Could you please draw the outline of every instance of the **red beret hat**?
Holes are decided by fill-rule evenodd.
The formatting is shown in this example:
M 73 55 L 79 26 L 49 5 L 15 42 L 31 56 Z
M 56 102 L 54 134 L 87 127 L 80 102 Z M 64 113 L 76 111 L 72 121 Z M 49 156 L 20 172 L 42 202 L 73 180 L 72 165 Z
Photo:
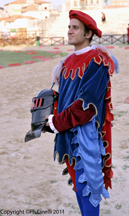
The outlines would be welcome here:
M 87 14 L 80 11 L 74 10 L 70 10 L 69 13 L 69 18 L 72 19 L 74 18 L 79 20 L 83 23 L 91 30 L 92 30 L 93 34 L 95 34 L 99 37 L 101 37 L 102 34 L 101 29 L 100 31 L 97 27 L 97 25 L 95 21 L 92 17 Z

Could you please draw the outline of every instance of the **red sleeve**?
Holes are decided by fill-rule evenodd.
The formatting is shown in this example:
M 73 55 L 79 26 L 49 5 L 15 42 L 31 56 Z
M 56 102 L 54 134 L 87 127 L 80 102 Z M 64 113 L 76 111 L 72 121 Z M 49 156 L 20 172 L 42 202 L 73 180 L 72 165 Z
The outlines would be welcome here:
M 78 125 L 84 124 L 90 121 L 93 116 L 94 116 L 95 112 L 94 106 L 92 105 L 89 106 L 89 110 L 88 108 L 85 112 L 82 107 L 82 102 L 81 100 L 77 100 L 69 107 L 60 113 L 56 115 L 54 115 L 52 119 L 54 126 L 57 130 L 58 132 L 62 132 L 62 131 L 70 129 Z

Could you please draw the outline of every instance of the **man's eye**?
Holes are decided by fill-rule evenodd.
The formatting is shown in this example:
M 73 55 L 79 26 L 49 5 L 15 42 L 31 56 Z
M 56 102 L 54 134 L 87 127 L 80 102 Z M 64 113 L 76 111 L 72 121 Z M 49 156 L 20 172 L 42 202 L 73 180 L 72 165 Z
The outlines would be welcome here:
M 74 29 L 78 29 L 79 27 L 78 26 L 74 26 Z
M 69 24 L 68 29 L 70 29 L 70 25 Z

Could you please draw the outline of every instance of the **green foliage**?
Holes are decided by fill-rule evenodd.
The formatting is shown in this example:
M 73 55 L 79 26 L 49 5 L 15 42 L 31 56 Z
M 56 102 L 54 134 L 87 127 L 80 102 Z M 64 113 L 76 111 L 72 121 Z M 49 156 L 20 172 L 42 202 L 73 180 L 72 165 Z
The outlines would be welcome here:
M 118 116 L 119 117 L 123 116 L 129 112 L 127 111 L 120 111 L 113 113 L 114 117 L 116 116 L 117 117 Z
M 113 165 L 112 163 L 112 168 L 117 168 Z
M 101 209 L 101 216 L 106 215 L 110 215 L 111 214 L 111 210 L 109 209 Z
M 129 166 L 125 165 L 123 165 L 122 168 L 124 170 L 129 169 Z
M 0 51 L 0 66 L 4 66 L 4 68 L 8 67 L 9 64 L 20 63 L 22 64 L 20 65 L 24 64 L 25 61 L 28 61 L 35 60 L 35 62 L 39 62 L 42 61 L 37 58 L 34 58 L 34 59 L 31 57 L 36 56 L 52 57 L 56 55 L 57 54 L 48 53 L 45 51 L 34 51 L 38 53 L 36 54 L 26 55 L 27 52 L 25 51 L 21 52 L 7 51 Z
M 61 52 L 60 55 L 62 57 L 64 57 L 68 55 L 68 53 L 65 53 Z
M 37 54 L 34 54 L 26 55 L 27 51 L 18 52 L 12 51 L 0 51 L 0 66 L 4 66 L 4 68 L 8 67 L 9 64 L 19 63 L 24 64 L 25 61 L 29 61 L 34 60 L 35 62 L 39 62 L 43 60 L 39 60 L 38 58 L 33 58 L 35 59 L 31 58 L 34 56 L 38 56 L 51 57 L 51 58 L 55 56 L 55 57 L 58 56 L 54 53 L 49 52 L 51 53 L 49 53 L 45 51 L 40 51 L 34 50 L 36 51 L 29 51 L 30 53 L 37 52 Z M 60 55 L 62 57 L 64 57 L 69 54 L 67 53 L 65 53 L 61 52 Z
M 58 181 L 56 180 L 50 180 L 50 183 L 56 183 Z
M 74 203 L 68 202 L 70 203 L 65 203 L 63 204 L 66 210 L 67 207 L 68 209 L 68 215 L 71 215 L 72 213 L 72 215 L 77 213 L 77 215 L 81 214 L 80 211 L 80 210 L 77 204 L 75 203 Z M 70 207 L 70 211 L 69 209 Z
M 10 32 L 16 32 L 16 29 L 10 29 Z
M 124 161 L 127 160 L 129 161 L 129 155 L 127 156 L 125 156 L 123 157 Z
M 117 204 L 116 206 L 115 204 L 115 208 L 118 210 L 121 209 L 122 205 Z

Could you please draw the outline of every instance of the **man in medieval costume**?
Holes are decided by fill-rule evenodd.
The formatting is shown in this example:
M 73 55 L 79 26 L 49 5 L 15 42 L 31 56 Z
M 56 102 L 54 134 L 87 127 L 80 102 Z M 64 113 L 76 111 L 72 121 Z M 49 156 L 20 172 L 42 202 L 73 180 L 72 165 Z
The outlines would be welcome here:
M 114 59 L 116 64 L 118 63 L 114 56 L 112 56 L 108 49 L 101 45 L 90 45 L 90 43 L 94 34 L 101 38 L 102 33 L 98 28 L 94 19 L 88 15 L 80 11 L 70 10 L 69 15 L 70 20 L 68 34 L 68 43 L 75 46 L 74 52 L 65 58 L 53 71 L 53 82 L 59 84 L 59 90 L 58 111 L 56 115 L 50 115 L 45 118 L 49 120 L 45 125 L 50 127 L 56 134 L 54 152 L 54 159 L 58 159 L 59 164 L 66 163 L 67 167 L 63 172 L 63 174 L 70 174 L 69 184 L 73 183 L 75 192 L 82 216 L 99 216 L 99 204 L 101 200 L 101 195 L 105 198 L 109 198 L 108 187 L 111 187 L 111 179 L 113 175 L 111 168 L 111 122 L 113 119 L 111 97 L 111 85 L 110 78 L 115 70 Z

